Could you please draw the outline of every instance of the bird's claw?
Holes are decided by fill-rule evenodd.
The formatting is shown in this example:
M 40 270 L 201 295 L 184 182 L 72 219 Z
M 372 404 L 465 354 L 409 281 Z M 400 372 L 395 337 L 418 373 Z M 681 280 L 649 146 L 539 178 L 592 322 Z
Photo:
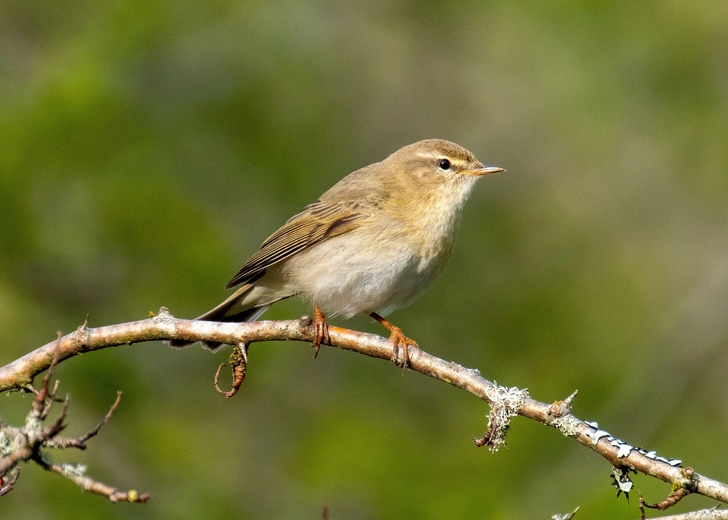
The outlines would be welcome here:
M 314 358 L 315 359 L 319 353 L 321 344 L 330 344 L 329 327 L 325 320 L 325 316 L 319 307 L 314 307 L 314 340 L 313 345 L 315 349 Z
M 399 327 L 392 327 L 389 340 L 392 344 L 392 356 L 391 361 L 397 366 L 404 369 L 410 367 L 409 347 L 418 348 L 417 342 L 405 336 Z

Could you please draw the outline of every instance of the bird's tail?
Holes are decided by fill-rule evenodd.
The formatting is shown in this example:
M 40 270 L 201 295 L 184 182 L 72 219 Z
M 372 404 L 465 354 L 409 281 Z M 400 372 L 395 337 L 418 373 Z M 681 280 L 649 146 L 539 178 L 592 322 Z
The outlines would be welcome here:
M 204 321 L 233 322 L 245 322 L 254 321 L 262 315 L 270 306 L 270 304 L 245 308 L 241 303 L 244 298 L 253 288 L 253 284 L 246 284 L 233 293 L 230 297 L 214 308 L 194 320 Z M 169 341 L 170 346 L 177 348 L 182 348 L 196 343 L 196 341 L 174 339 Z M 219 349 L 224 344 L 217 342 L 208 342 L 202 341 L 202 346 L 212 351 Z

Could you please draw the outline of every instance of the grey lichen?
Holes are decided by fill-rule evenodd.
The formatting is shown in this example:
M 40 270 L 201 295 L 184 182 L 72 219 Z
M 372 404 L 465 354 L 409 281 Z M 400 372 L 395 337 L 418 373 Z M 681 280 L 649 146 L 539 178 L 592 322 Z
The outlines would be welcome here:
M 567 415 L 553 420 L 551 424 L 554 427 L 564 435 L 568 437 L 574 438 L 578 436 L 580 432 L 580 426 L 581 422 L 577 418 L 572 415 Z
M 518 414 L 519 409 L 523 404 L 529 395 L 527 390 L 514 387 L 503 387 L 494 382 L 493 386 L 487 388 L 486 393 L 489 400 L 491 408 L 488 418 L 488 440 L 487 444 L 490 451 L 495 453 L 505 442 L 505 437 L 510 425 L 510 420 Z
M 569 513 L 562 515 L 560 514 L 552 515 L 552 519 L 555 520 L 572 520 L 575 516 L 579 509 L 579 507 L 576 507 L 575 510 L 570 513 Z
M 77 464 L 65 463 L 61 465 L 64 475 L 68 477 L 73 476 L 84 476 L 87 470 L 87 466 L 83 464 Z
M 18 448 L 17 436 L 10 436 L 4 429 L 0 429 L 0 455 L 5 456 L 17 450 Z

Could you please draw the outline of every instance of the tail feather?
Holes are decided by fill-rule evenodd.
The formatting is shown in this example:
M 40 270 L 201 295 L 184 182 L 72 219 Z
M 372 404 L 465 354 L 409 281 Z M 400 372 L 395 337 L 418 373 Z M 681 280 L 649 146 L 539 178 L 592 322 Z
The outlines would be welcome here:
M 233 293 L 230 297 L 214 308 L 194 320 L 204 321 L 233 322 L 243 322 L 254 321 L 262 315 L 270 306 L 270 304 L 246 308 L 242 307 L 241 302 L 247 294 L 253 288 L 253 284 L 246 284 Z M 169 341 L 170 347 L 179 348 L 187 347 L 197 342 L 179 339 L 173 339 Z M 224 344 L 216 342 L 201 342 L 204 348 L 214 351 L 220 348 Z

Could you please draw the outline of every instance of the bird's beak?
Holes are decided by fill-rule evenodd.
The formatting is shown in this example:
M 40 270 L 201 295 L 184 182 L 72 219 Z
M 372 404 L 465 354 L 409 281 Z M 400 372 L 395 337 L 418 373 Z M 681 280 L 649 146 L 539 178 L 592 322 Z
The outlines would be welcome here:
M 476 169 L 470 170 L 463 172 L 474 176 L 479 176 L 506 171 L 505 169 L 500 167 L 494 166 L 482 166 Z

